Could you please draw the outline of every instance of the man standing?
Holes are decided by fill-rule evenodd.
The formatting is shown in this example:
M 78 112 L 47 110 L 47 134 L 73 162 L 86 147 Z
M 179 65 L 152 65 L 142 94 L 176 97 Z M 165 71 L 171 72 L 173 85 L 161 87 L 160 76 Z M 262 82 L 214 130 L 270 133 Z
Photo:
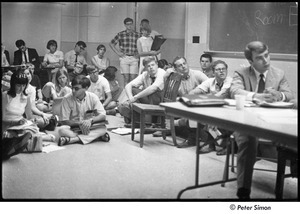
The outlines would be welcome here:
M 69 75 L 70 81 L 71 82 L 77 76 L 81 74 L 87 75 L 86 71 L 86 67 L 87 65 L 85 57 L 83 55 L 84 52 L 86 47 L 87 47 L 85 42 L 81 41 L 78 41 L 75 46 L 74 49 L 66 53 L 64 58 L 65 64 L 65 68 L 66 66 Z
M 207 53 L 200 55 L 200 64 L 202 72 L 208 77 L 210 78 L 214 77 L 214 73 L 211 68 L 212 60 L 212 56 L 209 54 L 205 54 Z
M 188 64 L 185 58 L 180 56 L 177 56 L 173 61 L 173 67 L 175 68 L 171 68 L 167 69 L 167 72 L 166 77 L 170 73 L 175 71 L 183 75 L 180 86 L 178 92 L 178 96 L 181 96 L 187 94 L 192 90 L 194 89 L 203 82 L 209 78 L 202 72 L 196 70 L 190 69 Z M 188 138 L 182 143 L 178 144 L 178 148 L 183 148 L 192 146 L 196 145 L 196 130 L 195 128 L 191 128 L 189 122 L 186 118 L 181 118 L 177 120 L 175 120 L 175 126 L 179 126 L 183 129 L 187 129 L 188 134 Z
M 58 144 L 60 146 L 75 143 L 81 143 L 85 145 L 94 141 L 99 140 L 107 142 L 109 141 L 109 136 L 106 132 L 106 128 L 105 124 L 101 125 L 93 130 L 92 125 L 100 122 L 104 122 L 106 118 L 106 114 L 102 104 L 97 96 L 93 93 L 87 91 L 90 85 L 90 80 L 86 77 L 82 75 L 78 75 L 73 79 L 72 84 L 72 92 L 64 97 L 61 105 L 60 120 L 61 125 L 67 125 L 73 128 L 79 128 L 78 135 L 71 137 L 60 137 Z
M 32 63 L 34 65 L 35 69 L 35 74 L 38 74 L 40 66 L 40 61 L 39 56 L 35 48 L 27 48 L 25 42 L 22 40 L 17 40 L 15 43 L 15 44 L 18 49 L 18 50 L 14 52 L 14 60 L 13 64 L 16 65 L 20 65 L 28 63 Z
M 268 47 L 267 45 L 259 41 L 254 41 L 247 44 L 244 53 L 245 57 L 250 64 L 250 66 L 235 72 L 230 90 L 231 97 L 234 98 L 234 95 L 239 94 L 246 96 L 246 100 L 262 102 L 263 101 L 270 102 L 283 101 L 287 102 L 294 98 L 283 70 L 270 66 L 270 57 Z M 238 186 L 237 194 L 238 198 L 243 200 L 250 199 L 251 188 L 253 172 L 253 168 L 256 160 L 258 142 L 256 137 L 235 132 L 234 135 L 238 146 L 237 159 L 237 188 Z
M 189 92 L 189 94 L 210 94 L 223 98 L 230 98 L 230 95 L 229 90 L 231 85 L 232 79 L 231 77 L 227 76 L 228 72 L 228 66 L 225 62 L 221 60 L 217 60 L 212 64 L 211 68 L 215 77 L 211 78 L 209 78 L 203 82 L 194 89 Z M 212 140 L 208 142 L 208 147 L 206 146 L 202 146 L 199 151 L 200 154 L 207 153 L 211 152 L 216 150 L 215 146 L 215 142 L 216 141 Z M 218 151 L 216 155 L 225 155 L 226 153 L 226 142 L 221 142 L 223 143 L 219 146 L 222 146 L 222 150 Z M 231 132 L 228 131 L 223 129 L 219 129 L 220 132 L 225 136 L 230 136 Z M 211 128 L 216 130 L 216 127 Z
M 131 81 L 137 77 L 138 73 L 138 63 L 139 59 L 137 47 L 137 40 L 139 37 L 139 33 L 138 33 L 134 30 L 133 19 L 129 18 L 124 19 L 124 23 L 126 30 L 120 32 L 113 38 L 109 44 L 109 45 L 114 52 L 120 57 L 120 62 L 121 74 L 123 75 L 124 85 L 124 86 Z M 116 48 L 117 43 L 119 43 L 119 49 Z
M 125 123 L 131 123 L 131 104 L 135 102 L 147 104 L 152 104 L 157 105 L 161 102 L 162 94 L 161 94 L 164 88 L 164 78 L 165 72 L 163 69 L 159 68 L 156 59 L 153 57 L 146 57 L 143 62 L 146 68 L 147 72 L 143 72 L 136 78 L 127 84 L 125 88 L 125 91 L 128 98 L 128 105 L 119 105 L 119 111 L 124 117 Z M 139 89 L 142 85 L 143 89 Z M 152 121 L 155 122 L 157 121 Z

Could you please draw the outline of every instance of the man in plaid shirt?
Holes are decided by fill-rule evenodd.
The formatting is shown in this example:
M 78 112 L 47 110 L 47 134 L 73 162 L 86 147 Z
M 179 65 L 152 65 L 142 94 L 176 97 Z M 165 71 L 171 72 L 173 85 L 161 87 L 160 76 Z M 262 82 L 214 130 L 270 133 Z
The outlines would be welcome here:
M 113 51 L 119 56 L 120 62 L 120 66 L 121 74 L 123 75 L 124 83 L 124 87 L 125 87 L 127 83 L 136 78 L 138 74 L 138 65 L 139 59 L 137 47 L 137 40 L 139 37 L 139 33 L 134 30 L 133 19 L 129 18 L 124 19 L 124 24 L 126 28 L 126 30 L 120 32 L 111 40 L 110 44 L 109 44 Z M 119 43 L 119 49 L 116 48 L 117 43 Z

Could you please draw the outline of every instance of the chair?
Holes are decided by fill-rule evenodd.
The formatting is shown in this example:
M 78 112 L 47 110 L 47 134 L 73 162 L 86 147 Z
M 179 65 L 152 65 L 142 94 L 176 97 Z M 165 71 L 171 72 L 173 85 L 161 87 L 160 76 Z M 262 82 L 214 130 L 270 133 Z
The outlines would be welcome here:
M 140 147 L 143 147 L 145 131 L 162 131 L 163 135 L 163 139 L 166 139 L 166 132 L 171 131 L 174 146 L 177 146 L 176 137 L 175 132 L 174 117 L 170 117 L 170 129 L 166 128 L 165 120 L 166 116 L 164 108 L 158 105 L 146 104 L 136 103 L 132 103 L 132 130 L 131 139 L 134 140 L 135 131 L 134 133 L 135 126 L 138 122 L 138 118 L 140 118 Z M 176 101 L 176 99 L 181 81 L 182 75 L 177 73 L 171 73 L 167 80 L 166 80 L 162 97 L 163 102 L 172 102 Z M 146 115 L 157 116 L 161 117 L 160 123 L 158 127 L 146 127 L 145 120 Z
M 296 149 L 288 148 L 286 148 L 282 146 L 275 143 L 275 142 L 263 139 L 259 139 L 259 142 L 258 140 L 259 145 L 275 146 L 277 149 L 277 159 L 271 158 L 261 157 L 257 157 L 258 160 L 263 159 L 274 162 L 277 162 L 277 170 L 270 170 L 266 169 L 254 168 L 254 170 L 268 171 L 273 172 L 277 172 L 275 191 L 275 195 L 276 199 L 282 199 L 283 193 L 284 182 L 284 178 L 293 177 L 298 177 L 297 165 L 298 159 L 298 154 Z M 225 181 L 220 185 L 223 187 L 225 186 L 225 182 L 228 181 L 229 173 L 229 167 L 231 167 L 231 172 L 235 172 L 234 167 L 235 169 L 234 160 L 234 145 L 235 141 L 233 136 L 231 136 L 230 139 L 227 144 L 227 151 L 224 169 L 223 177 L 223 181 Z M 289 174 L 285 174 L 285 168 L 287 164 L 287 160 L 289 160 L 291 164 L 291 171 Z M 231 156 L 231 165 L 229 165 L 229 164 L 230 154 Z

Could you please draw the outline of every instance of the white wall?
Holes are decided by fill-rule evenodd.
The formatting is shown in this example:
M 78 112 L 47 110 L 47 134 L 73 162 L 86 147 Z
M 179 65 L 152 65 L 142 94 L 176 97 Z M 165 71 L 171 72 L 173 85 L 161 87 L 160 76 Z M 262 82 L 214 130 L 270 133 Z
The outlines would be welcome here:
M 187 3 L 187 17 L 186 21 L 187 23 L 185 39 L 186 43 L 186 56 L 190 66 L 195 69 L 200 69 L 199 59 L 201 55 L 205 51 L 209 51 L 209 32 L 210 10 L 210 3 Z M 279 60 L 281 59 L 272 60 L 272 54 L 271 56 L 271 61 L 272 65 L 281 69 L 284 70 L 292 90 L 296 95 L 298 92 L 298 64 L 297 60 Z M 225 61 L 229 67 L 229 75 L 233 74 L 234 70 L 238 69 L 242 66 L 247 66 L 250 64 L 244 58 L 226 57 L 214 57 L 213 55 L 214 60 L 220 59 Z M 192 36 L 200 36 L 200 44 L 192 44 Z
M 39 55 L 43 56 L 47 52 L 46 45 L 49 40 L 53 39 L 57 41 L 59 47 L 61 38 L 61 3 L 18 3 L 1 3 L 1 38 L 3 43 L 6 47 L 10 54 L 11 62 L 13 62 L 13 55 L 15 50 L 17 50 L 15 43 L 18 39 L 23 39 L 28 47 L 36 48 Z

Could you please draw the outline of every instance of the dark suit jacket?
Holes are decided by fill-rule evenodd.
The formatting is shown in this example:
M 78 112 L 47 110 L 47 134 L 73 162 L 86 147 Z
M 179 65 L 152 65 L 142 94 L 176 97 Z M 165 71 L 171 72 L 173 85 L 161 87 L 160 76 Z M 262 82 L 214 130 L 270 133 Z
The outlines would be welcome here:
M 10 59 L 9 52 L 6 50 L 5 49 L 4 53 L 9 64 L 10 64 Z
M 35 72 L 36 71 L 39 69 L 40 65 L 40 61 L 38 53 L 37 53 L 36 49 L 30 48 L 28 48 L 28 53 L 29 59 L 28 59 L 30 63 L 34 64 L 35 68 Z M 17 65 L 21 65 L 22 63 L 22 51 L 20 50 L 18 50 L 14 52 L 14 63 L 12 64 Z
M 231 97 L 234 98 L 235 93 L 236 94 L 241 94 L 246 95 L 250 92 L 255 92 L 257 81 L 253 68 L 250 66 L 251 67 L 243 68 L 239 71 L 235 71 L 230 90 Z M 286 101 L 291 101 L 289 100 L 293 99 L 293 94 L 290 88 L 287 80 L 283 71 L 277 68 L 271 66 L 267 74 L 265 86 L 266 88 L 271 87 L 278 91 L 283 92 L 286 98 Z

